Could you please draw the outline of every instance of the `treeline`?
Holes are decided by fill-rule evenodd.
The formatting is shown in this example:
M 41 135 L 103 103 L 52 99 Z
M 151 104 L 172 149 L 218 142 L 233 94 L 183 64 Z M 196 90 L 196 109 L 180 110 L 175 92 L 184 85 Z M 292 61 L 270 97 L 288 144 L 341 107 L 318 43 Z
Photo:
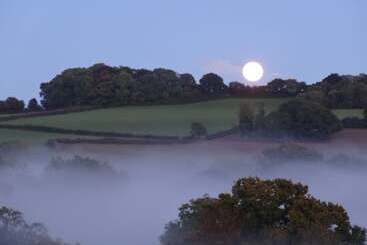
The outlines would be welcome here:
M 73 68 L 65 70 L 50 81 L 40 84 L 41 105 L 34 99 L 30 100 L 27 107 L 23 101 L 11 97 L 4 101 L 0 101 L 0 113 L 15 113 L 31 111 L 62 109 L 81 106 L 110 106 L 156 104 L 186 103 L 226 97 L 293 97 L 297 96 L 318 102 L 329 108 L 367 108 L 367 75 L 363 74 L 356 76 L 351 76 L 332 74 L 321 81 L 311 85 L 292 79 L 275 79 L 263 86 L 248 86 L 238 82 L 232 82 L 226 85 L 222 77 L 213 73 L 205 74 L 198 82 L 190 73 L 180 74 L 172 70 L 160 68 L 152 70 L 142 69 L 135 69 L 124 66 L 114 67 L 103 64 L 96 64 L 87 68 Z
M 9 97 L 5 100 L 0 102 L 0 114 L 10 114 L 28 112 L 38 112 L 43 110 L 43 108 L 38 102 L 35 98 L 31 99 L 28 103 L 27 107 L 25 106 L 25 102 L 14 97 Z
M 307 85 L 303 82 L 299 82 L 293 79 L 281 80 L 283 79 L 276 79 L 272 81 L 265 86 L 246 86 L 238 82 L 232 82 L 226 85 L 222 77 L 213 73 L 206 74 L 197 82 L 191 74 L 180 74 L 172 70 L 160 68 L 152 70 L 142 69 L 133 69 L 129 67 L 113 67 L 102 64 L 96 64 L 88 68 L 76 68 L 68 69 L 64 71 L 49 82 L 41 84 L 41 89 L 42 105 L 48 110 L 68 107 L 83 106 L 110 106 L 129 105 L 182 103 L 200 101 L 211 99 L 229 97 L 279 97 L 296 96 L 305 93 L 307 89 Z
M 309 86 L 306 98 L 320 103 L 327 107 L 332 108 L 341 108 L 345 109 L 354 108 L 367 108 L 367 74 L 362 74 L 355 76 L 347 75 L 331 74 L 320 82 Z

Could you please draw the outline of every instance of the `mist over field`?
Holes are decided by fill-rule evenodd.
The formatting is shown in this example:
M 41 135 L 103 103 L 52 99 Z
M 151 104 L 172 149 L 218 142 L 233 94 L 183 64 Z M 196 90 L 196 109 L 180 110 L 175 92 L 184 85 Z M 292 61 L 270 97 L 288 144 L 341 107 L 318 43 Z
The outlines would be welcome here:
M 79 242 L 84 245 L 117 244 L 129 244 L 134 245 L 159 244 L 159 236 L 163 233 L 165 224 L 177 218 L 178 209 L 180 205 L 205 194 L 216 195 L 221 192 L 229 192 L 234 181 L 240 177 L 257 176 L 264 178 L 287 178 L 309 185 L 311 193 L 322 200 L 335 202 L 343 205 L 349 213 L 353 224 L 367 226 L 367 214 L 364 209 L 367 205 L 367 191 L 365 187 L 367 175 L 367 168 L 362 166 L 366 161 L 367 157 L 363 150 L 339 149 L 321 149 L 325 156 L 323 161 L 291 161 L 287 163 L 264 163 L 260 153 L 251 153 L 234 149 L 219 149 L 215 151 L 199 144 L 195 146 L 179 147 L 170 146 L 144 147 L 113 147 L 98 151 L 92 147 L 53 150 L 46 148 L 32 148 L 7 158 L 6 161 L 11 161 L 13 167 L 1 169 L 0 192 L 1 204 L 20 210 L 30 222 L 42 222 L 47 226 L 52 236 L 61 238 L 68 242 Z M 110 173 L 92 173 L 78 169 L 70 169 L 63 172 L 50 170 L 49 162 L 52 158 L 61 156 L 68 160 L 76 154 L 109 163 L 114 171 Z M 348 152 L 348 160 L 338 154 Z

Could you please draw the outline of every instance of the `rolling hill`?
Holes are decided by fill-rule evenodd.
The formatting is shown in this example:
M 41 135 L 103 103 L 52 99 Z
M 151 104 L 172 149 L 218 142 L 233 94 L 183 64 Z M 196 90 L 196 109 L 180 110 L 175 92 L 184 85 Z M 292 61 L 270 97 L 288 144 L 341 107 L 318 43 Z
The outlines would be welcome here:
M 255 105 L 263 102 L 267 113 L 274 110 L 287 99 L 271 99 L 223 99 L 197 103 L 177 105 L 132 106 L 119 107 L 58 115 L 24 118 L 14 120 L 5 122 L 6 124 L 17 125 L 27 125 L 53 127 L 66 129 L 79 130 L 85 130 L 106 132 L 161 135 L 180 136 L 185 136 L 189 134 L 190 130 L 190 126 L 192 122 L 198 122 L 202 123 L 206 126 L 209 133 L 215 133 L 219 131 L 229 129 L 237 124 L 237 115 L 241 102 L 249 102 Z M 51 134 L 45 133 L 4 130 L 0 130 L 1 141 L 10 140 L 20 140 L 18 139 L 31 140 L 38 138 L 44 140 L 57 137 L 59 134 Z M 362 116 L 362 110 L 333 110 L 341 118 L 348 116 Z

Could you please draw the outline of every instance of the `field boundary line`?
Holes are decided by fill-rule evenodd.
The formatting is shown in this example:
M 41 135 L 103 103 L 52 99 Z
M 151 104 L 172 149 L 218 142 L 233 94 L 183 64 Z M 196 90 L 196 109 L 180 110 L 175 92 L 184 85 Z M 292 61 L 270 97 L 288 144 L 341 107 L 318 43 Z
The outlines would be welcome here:
M 76 113 L 94 110 L 101 109 L 103 109 L 103 107 L 74 107 L 76 108 L 61 109 L 49 111 L 31 112 L 26 113 L 12 114 L 8 116 L 0 117 L 0 122 L 5 122 L 24 118 L 43 117 L 47 116 L 60 115 L 72 113 Z
M 152 139 L 160 139 L 175 140 L 180 139 L 191 138 L 188 136 L 181 137 L 177 136 L 171 136 L 144 134 L 122 133 L 115 132 L 101 131 L 79 130 L 67 129 L 63 128 L 43 126 L 29 125 L 18 125 L 4 124 L 0 124 L 0 128 L 7 129 L 18 130 L 31 131 L 49 133 L 53 133 L 73 135 L 87 136 L 104 137 L 128 138 Z

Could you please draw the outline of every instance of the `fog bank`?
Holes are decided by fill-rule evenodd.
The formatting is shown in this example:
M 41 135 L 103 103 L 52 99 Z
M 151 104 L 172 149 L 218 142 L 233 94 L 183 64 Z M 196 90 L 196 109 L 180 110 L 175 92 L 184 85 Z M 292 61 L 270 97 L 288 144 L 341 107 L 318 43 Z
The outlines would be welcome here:
M 327 160 L 319 162 L 292 161 L 288 163 L 263 164 L 259 154 L 234 149 L 217 151 L 185 147 L 179 149 L 173 146 L 155 147 L 125 147 L 121 146 L 121 150 L 110 151 L 102 148 L 98 151 L 79 148 L 64 150 L 52 150 L 45 148 L 33 148 L 12 156 L 11 160 L 15 167 L 1 169 L 0 194 L 1 204 L 23 211 L 26 219 L 33 222 L 40 221 L 48 227 L 51 234 L 68 242 L 79 242 L 84 245 L 98 245 L 102 244 L 115 245 L 125 244 L 134 245 L 160 244 L 158 238 L 163 232 L 165 223 L 176 218 L 179 206 L 193 198 L 199 197 L 205 194 L 216 195 L 221 192 L 229 192 L 234 181 L 240 177 L 257 176 L 264 178 L 287 178 L 309 185 L 311 193 L 322 200 L 340 203 L 348 210 L 353 224 L 367 227 L 367 214 L 364 209 L 367 205 L 367 191 L 365 187 L 367 180 L 366 154 L 348 149 L 332 149 L 328 151 L 321 149 Z M 92 175 L 84 172 L 72 171 L 72 175 L 52 173 L 46 169 L 51 159 L 56 156 L 71 158 L 74 154 L 91 157 L 110 164 L 118 176 L 118 180 L 107 175 Z M 326 161 L 341 152 L 352 155 L 353 159 L 346 162 Z

